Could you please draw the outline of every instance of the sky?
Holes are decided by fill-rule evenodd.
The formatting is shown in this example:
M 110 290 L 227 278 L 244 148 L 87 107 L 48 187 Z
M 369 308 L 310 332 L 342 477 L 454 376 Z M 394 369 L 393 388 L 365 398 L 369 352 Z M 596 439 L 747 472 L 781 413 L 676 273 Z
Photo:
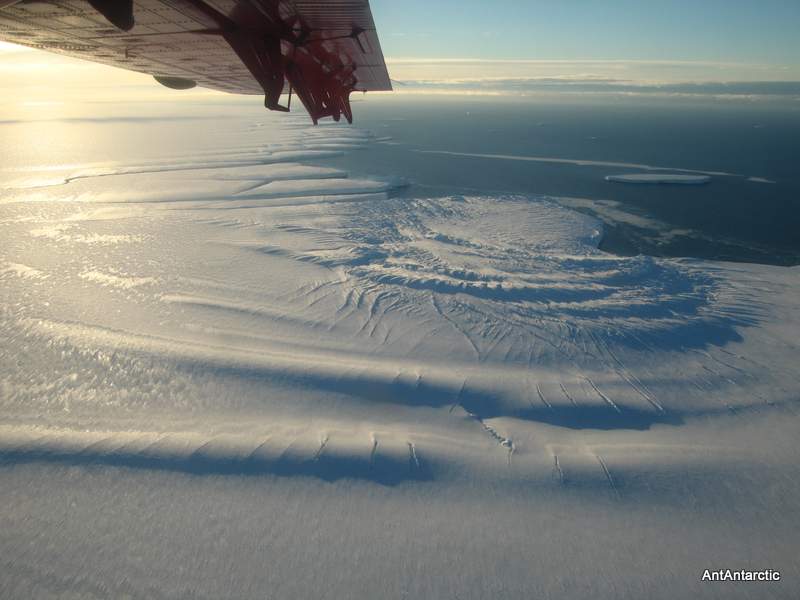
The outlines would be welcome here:
M 395 57 L 423 57 L 505 59 L 546 59 L 651 60 L 793 64 L 800 62 L 800 2 L 793 0 L 508 0 L 501 2 L 482 0 L 372 0 L 371 4 L 387 56 Z
M 428 93 L 514 95 L 549 93 L 640 93 L 728 95 L 753 96 L 775 94 L 800 101 L 800 84 L 741 84 L 745 82 L 800 82 L 800 0 L 671 0 L 667 2 L 647 0 L 508 0 L 500 3 L 481 0 L 374 0 L 370 1 L 389 70 L 398 93 Z M 208 99 L 216 94 L 205 90 L 177 93 L 157 86 L 147 76 L 0 43 L 0 108 L 6 116 L 15 110 L 82 102 L 87 96 L 99 101 L 147 102 Z

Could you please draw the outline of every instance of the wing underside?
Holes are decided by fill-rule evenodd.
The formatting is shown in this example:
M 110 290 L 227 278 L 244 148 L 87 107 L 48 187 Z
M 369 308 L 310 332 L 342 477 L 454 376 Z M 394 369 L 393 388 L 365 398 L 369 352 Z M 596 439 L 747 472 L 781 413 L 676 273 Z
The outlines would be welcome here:
M 277 96 L 294 90 L 314 120 L 328 116 L 350 118 L 349 92 L 391 90 L 391 86 L 368 0 L 138 0 L 128 1 L 129 11 L 125 13 L 125 0 L 25 0 L 14 2 L 0 0 L 0 39 L 6 41 L 157 76 L 161 80 L 193 83 L 206 88 L 238 94 L 265 94 L 267 108 L 285 110 Z

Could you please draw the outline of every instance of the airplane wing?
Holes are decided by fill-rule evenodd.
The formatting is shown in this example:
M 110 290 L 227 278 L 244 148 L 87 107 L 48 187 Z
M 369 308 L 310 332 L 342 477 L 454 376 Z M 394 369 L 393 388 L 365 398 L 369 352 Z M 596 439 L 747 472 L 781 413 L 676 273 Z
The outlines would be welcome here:
M 288 111 L 290 106 L 281 104 L 281 94 L 297 95 L 315 123 L 325 117 L 353 119 L 348 96 L 354 91 L 392 90 L 368 0 L 0 0 L 0 40 L 153 75 L 159 83 L 178 90 L 198 86 L 231 93 L 264 95 L 267 109 Z

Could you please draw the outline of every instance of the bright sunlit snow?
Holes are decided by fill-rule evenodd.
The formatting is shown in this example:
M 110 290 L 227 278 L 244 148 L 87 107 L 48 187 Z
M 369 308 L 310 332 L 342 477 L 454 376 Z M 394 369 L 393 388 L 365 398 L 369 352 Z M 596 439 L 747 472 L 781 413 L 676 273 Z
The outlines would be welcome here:
M 602 253 L 602 223 L 544 197 L 419 195 L 404 181 L 357 176 L 323 165 L 326 157 L 369 150 L 376 136 L 358 128 L 307 126 L 304 116 L 204 123 L 214 141 L 189 154 L 112 159 L 107 163 L 9 167 L 0 174 L 0 462 L 0 559 L 13 584 L 9 597 L 107 597 L 434 598 L 545 597 L 640 598 L 646 582 L 649 597 L 748 597 L 749 587 L 704 589 L 699 582 L 703 568 L 781 568 L 787 581 L 797 576 L 798 504 L 797 401 L 800 383 L 796 370 L 800 269 Z M 706 175 L 620 175 L 625 182 L 703 183 Z M 784 597 L 792 588 L 775 584 L 758 597 Z

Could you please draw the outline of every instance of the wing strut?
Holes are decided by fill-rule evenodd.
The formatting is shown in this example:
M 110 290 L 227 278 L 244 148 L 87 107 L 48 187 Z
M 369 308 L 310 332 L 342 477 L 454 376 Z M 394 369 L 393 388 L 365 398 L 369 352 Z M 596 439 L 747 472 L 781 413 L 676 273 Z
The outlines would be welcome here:
M 285 19 L 276 12 L 268 14 L 260 13 L 258 21 L 248 20 L 241 24 L 222 14 L 203 0 L 187 0 L 218 27 L 197 33 L 222 35 L 265 92 L 265 106 L 271 110 L 288 112 L 290 107 L 280 104 L 280 97 L 286 81 L 302 103 L 316 125 L 320 118 L 331 116 L 337 122 L 343 114 L 348 122 L 352 122 L 352 112 L 348 96 L 356 87 L 355 65 L 344 64 L 338 54 L 326 49 L 324 42 L 340 39 L 352 39 L 363 49 L 360 38 L 365 30 L 354 26 L 347 35 L 319 38 L 311 38 L 313 30 L 296 17 Z M 289 55 L 284 55 L 284 42 L 290 46 Z
M 279 100 L 284 86 L 285 74 L 281 49 L 281 37 L 269 31 L 243 27 L 201 0 L 188 0 L 190 4 L 216 24 L 218 28 L 195 32 L 211 35 L 219 35 L 224 38 L 263 89 L 265 96 L 265 108 L 288 113 L 289 108 L 280 104 Z
M 290 106 L 281 105 L 280 99 L 285 83 L 289 83 L 289 105 L 294 91 L 316 124 L 322 117 L 331 117 L 338 122 L 343 114 L 348 122 L 353 122 L 349 98 L 357 83 L 355 75 L 356 65 L 343 61 L 340 52 L 327 48 L 327 43 L 337 40 L 352 39 L 362 52 L 366 52 L 361 37 L 366 30 L 354 25 L 348 34 L 322 37 L 312 37 L 313 30 L 298 16 L 284 18 L 277 9 L 278 4 L 261 5 L 261 11 L 242 12 L 227 16 L 204 0 L 183 0 L 204 16 L 211 27 L 191 33 L 222 36 L 264 91 L 266 108 L 276 111 L 289 112 Z M 118 28 L 127 31 L 134 27 L 133 0 L 88 0 L 91 5 Z M 186 88 L 193 82 L 162 77 L 158 80 L 165 85 Z

